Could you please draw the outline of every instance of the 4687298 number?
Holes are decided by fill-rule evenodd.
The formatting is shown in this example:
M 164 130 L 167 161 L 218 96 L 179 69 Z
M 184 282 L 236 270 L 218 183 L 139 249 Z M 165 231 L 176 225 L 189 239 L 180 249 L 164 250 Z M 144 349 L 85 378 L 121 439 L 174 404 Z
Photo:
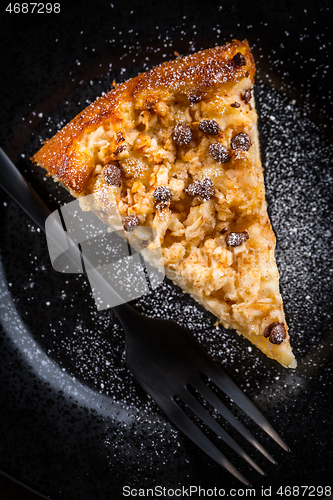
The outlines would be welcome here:
M 19 13 L 36 13 L 40 14 L 45 13 L 49 14 L 50 13 L 60 13 L 61 9 L 60 3 L 21 3 L 23 4 L 17 3 L 9 3 L 6 8 L 6 12 L 18 14 Z

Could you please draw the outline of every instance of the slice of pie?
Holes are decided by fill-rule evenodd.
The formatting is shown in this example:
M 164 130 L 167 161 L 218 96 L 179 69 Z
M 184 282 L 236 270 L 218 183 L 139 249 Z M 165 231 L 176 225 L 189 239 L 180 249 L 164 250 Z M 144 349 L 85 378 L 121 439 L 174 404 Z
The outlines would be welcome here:
M 79 114 L 49 141 L 31 159 L 65 186 L 76 198 L 93 193 L 95 206 L 104 220 L 108 220 L 108 210 L 116 204 L 127 233 L 148 226 L 156 231 L 162 248 L 166 275 L 219 319 L 225 327 L 234 329 L 248 339 L 269 357 L 288 367 L 296 367 L 296 362 L 291 349 L 279 286 L 279 275 L 274 255 L 275 238 L 267 212 L 263 174 L 260 158 L 256 113 L 252 94 L 255 66 L 248 42 L 234 41 L 222 47 L 216 47 L 162 64 L 119 85 L 98 99 Z

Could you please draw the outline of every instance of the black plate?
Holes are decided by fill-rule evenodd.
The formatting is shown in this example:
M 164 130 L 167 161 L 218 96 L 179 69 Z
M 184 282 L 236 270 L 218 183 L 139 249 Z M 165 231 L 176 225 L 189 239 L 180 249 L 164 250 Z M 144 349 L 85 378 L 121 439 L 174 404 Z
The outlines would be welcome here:
M 174 57 L 174 51 L 185 54 L 234 39 L 248 38 L 258 66 L 256 89 L 261 145 L 270 215 L 277 235 L 277 259 L 280 270 L 282 292 L 293 345 L 299 365 L 296 371 L 281 368 L 232 332 L 215 327 L 215 318 L 166 280 L 155 293 L 135 301 L 135 308 L 149 315 L 171 318 L 188 327 L 261 409 L 293 450 L 286 454 L 244 417 L 244 421 L 280 463 L 274 467 L 244 443 L 244 447 L 268 474 L 262 478 L 228 450 L 224 452 L 252 483 L 259 498 L 263 488 L 272 488 L 271 498 L 282 498 L 276 491 L 302 496 L 324 497 L 332 484 L 332 342 L 333 338 L 332 175 L 332 52 L 328 3 L 289 2 L 287 8 L 279 2 L 238 2 L 209 3 L 155 4 L 102 1 L 71 6 L 61 3 L 61 13 L 44 14 L 4 12 L 2 37 L 2 146 L 52 209 L 70 200 L 70 196 L 28 161 L 44 141 L 111 85 L 114 78 L 118 83 L 160 62 Z M 55 272 L 50 265 L 45 238 L 14 203 L 1 190 L 1 261 L 0 470 L 55 500 L 123 499 L 123 488 L 165 488 L 165 498 L 176 498 L 176 488 L 194 486 L 216 490 L 242 487 L 239 483 L 201 452 L 168 421 L 132 378 L 124 363 L 124 338 L 118 321 L 111 310 L 97 312 L 87 283 L 81 275 L 65 275 Z

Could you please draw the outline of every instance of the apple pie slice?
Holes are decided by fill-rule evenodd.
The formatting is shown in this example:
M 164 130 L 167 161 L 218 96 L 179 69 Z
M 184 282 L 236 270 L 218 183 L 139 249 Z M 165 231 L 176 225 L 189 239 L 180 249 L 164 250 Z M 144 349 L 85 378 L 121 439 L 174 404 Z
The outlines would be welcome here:
M 289 367 L 296 367 L 296 362 L 291 349 L 279 286 L 279 275 L 274 255 L 275 238 L 267 212 L 263 174 L 260 157 L 256 114 L 252 92 L 255 69 L 254 61 L 248 43 L 236 40 L 222 47 L 216 47 L 162 64 L 119 85 L 95 101 L 63 128 L 33 156 L 32 160 L 65 186 L 76 198 L 93 193 L 94 203 L 102 218 L 112 225 L 112 217 L 108 218 L 108 210 L 116 204 L 126 232 L 138 231 L 146 226 L 155 229 L 162 249 L 166 275 L 219 319 L 225 327 L 234 329 L 249 340 L 268 356 Z

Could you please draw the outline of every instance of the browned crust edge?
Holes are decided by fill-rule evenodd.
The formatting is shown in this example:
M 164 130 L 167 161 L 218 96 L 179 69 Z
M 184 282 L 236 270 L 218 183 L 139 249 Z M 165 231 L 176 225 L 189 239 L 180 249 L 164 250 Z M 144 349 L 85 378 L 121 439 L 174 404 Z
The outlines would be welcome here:
M 74 196 L 79 196 L 87 185 L 94 169 L 94 165 L 86 155 L 77 148 L 77 144 L 84 133 L 93 130 L 106 121 L 110 123 L 115 131 L 120 131 L 123 125 L 123 118 L 119 105 L 128 102 L 134 102 L 143 95 L 151 91 L 164 89 L 171 93 L 181 92 L 189 96 L 195 92 L 201 92 L 207 95 L 217 89 L 220 84 L 238 81 L 247 74 L 254 80 L 255 66 L 253 57 L 247 40 L 242 41 L 235 40 L 223 46 L 218 46 L 171 61 L 166 62 L 119 85 L 99 98 L 80 113 L 57 133 L 52 139 L 46 141 L 42 147 L 30 160 L 42 167 L 59 180 L 69 189 Z M 246 65 L 238 66 L 231 60 L 237 52 L 241 52 L 246 58 Z

